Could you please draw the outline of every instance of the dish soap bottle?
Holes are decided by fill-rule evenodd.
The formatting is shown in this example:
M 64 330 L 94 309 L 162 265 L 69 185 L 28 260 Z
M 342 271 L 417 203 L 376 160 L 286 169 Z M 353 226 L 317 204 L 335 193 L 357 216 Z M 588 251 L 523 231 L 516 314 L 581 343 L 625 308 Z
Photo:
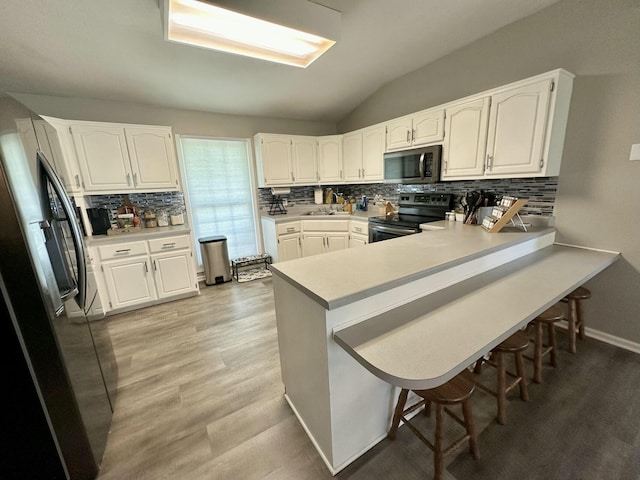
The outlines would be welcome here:
M 362 211 L 366 211 L 367 209 L 367 199 L 366 195 L 363 195 L 362 198 L 361 209 Z

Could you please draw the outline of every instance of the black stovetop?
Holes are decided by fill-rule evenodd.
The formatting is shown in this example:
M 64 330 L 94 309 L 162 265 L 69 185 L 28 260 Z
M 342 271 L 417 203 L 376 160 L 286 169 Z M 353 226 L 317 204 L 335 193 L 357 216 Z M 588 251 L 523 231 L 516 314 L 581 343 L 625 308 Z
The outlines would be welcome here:
M 384 216 L 370 217 L 368 222 L 379 224 L 385 224 L 403 227 L 416 228 L 421 224 L 440 220 L 444 220 L 446 211 L 450 211 L 453 195 L 451 194 L 421 193 L 413 193 L 409 194 L 401 194 L 400 199 L 398 213 L 388 215 Z

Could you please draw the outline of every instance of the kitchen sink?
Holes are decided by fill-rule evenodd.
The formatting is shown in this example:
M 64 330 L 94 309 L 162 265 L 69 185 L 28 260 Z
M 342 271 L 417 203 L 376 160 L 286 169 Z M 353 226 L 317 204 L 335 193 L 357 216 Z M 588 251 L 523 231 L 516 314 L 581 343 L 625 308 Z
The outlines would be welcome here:
M 349 215 L 349 213 L 350 212 L 330 210 L 332 211 L 310 211 L 302 213 L 301 215 L 306 216 L 317 216 L 338 215 Z

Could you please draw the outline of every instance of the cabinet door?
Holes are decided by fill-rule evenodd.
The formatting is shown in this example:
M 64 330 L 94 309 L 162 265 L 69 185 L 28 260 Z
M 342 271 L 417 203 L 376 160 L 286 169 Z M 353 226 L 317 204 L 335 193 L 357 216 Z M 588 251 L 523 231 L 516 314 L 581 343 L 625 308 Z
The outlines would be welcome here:
M 292 151 L 293 175 L 293 182 L 296 184 L 315 184 L 319 178 L 317 162 L 317 141 L 315 137 L 292 137 L 292 141 L 291 145 Z
M 175 173 L 177 165 L 175 152 L 170 131 L 166 128 L 126 127 L 125 132 L 133 176 L 134 187 L 138 190 L 176 190 L 178 186 Z
M 326 233 L 325 248 L 325 252 L 329 252 L 346 249 L 349 245 L 349 237 L 348 233 Z
M 487 164 L 486 175 L 502 175 L 507 176 L 511 174 L 538 173 L 542 169 L 545 134 L 551 90 L 551 78 L 536 83 L 511 89 L 493 96 L 490 111 L 487 147 Z
M 164 298 L 194 291 L 197 289 L 195 281 L 193 277 L 191 258 L 189 251 L 178 251 L 169 253 L 152 255 L 151 260 L 153 267 L 155 281 L 159 298 Z
M 283 135 L 264 135 L 261 139 L 261 152 L 262 168 L 264 176 L 264 186 L 283 185 L 290 185 L 293 183 L 292 170 L 291 137 Z
M 368 244 L 368 237 L 359 235 L 353 235 L 352 233 L 349 244 L 350 248 L 358 247 L 363 246 Z
M 343 181 L 342 136 L 338 135 L 336 136 L 320 137 L 318 140 L 318 159 L 320 171 L 320 181 L 338 183 Z
M 362 135 L 362 146 L 363 150 L 362 157 L 362 177 L 364 181 L 373 182 L 377 181 L 382 182 L 384 178 L 384 156 L 386 141 L 386 130 L 384 126 L 376 127 L 364 129 Z
M 443 147 L 442 172 L 441 177 L 445 179 L 478 177 L 483 175 L 490 97 L 480 99 L 460 104 L 447 108 L 446 115 L 446 135 Z
M 102 264 L 107 289 L 110 299 L 110 304 L 113 309 L 135 305 L 156 299 L 155 289 L 151 275 L 148 257 L 144 257 L 132 258 L 120 261 L 106 262 Z
M 413 142 L 413 146 L 417 146 L 435 142 L 443 141 L 444 135 L 444 110 L 438 110 L 436 111 L 428 111 L 417 115 L 413 117 L 413 130 L 412 134 Z
M 279 236 L 278 241 L 278 261 L 286 261 L 296 259 L 302 257 L 301 234 L 296 234 Z
M 79 164 L 83 179 L 85 190 L 90 191 L 128 191 L 133 189 L 132 173 L 129 160 L 124 129 L 120 127 L 92 125 L 73 125 L 71 128 Z
M 302 252 L 304 257 L 324 253 L 325 243 L 325 235 L 322 233 L 305 233 L 302 237 Z
M 361 131 L 343 135 L 343 160 L 344 180 L 347 182 L 358 182 L 362 180 L 363 144 L 363 135 Z
M 386 125 L 386 151 L 390 151 L 407 148 L 411 146 L 412 121 L 408 116 L 388 122 Z

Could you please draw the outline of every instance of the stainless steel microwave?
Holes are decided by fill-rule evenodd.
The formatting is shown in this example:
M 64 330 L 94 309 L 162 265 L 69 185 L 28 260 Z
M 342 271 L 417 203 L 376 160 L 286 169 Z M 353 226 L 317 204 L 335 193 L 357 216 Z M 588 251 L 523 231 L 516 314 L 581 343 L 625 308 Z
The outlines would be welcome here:
M 418 184 L 429 183 L 434 183 L 440 181 L 440 170 L 442 145 L 435 145 L 417 149 L 386 153 L 384 155 L 384 183 L 391 183 Z

